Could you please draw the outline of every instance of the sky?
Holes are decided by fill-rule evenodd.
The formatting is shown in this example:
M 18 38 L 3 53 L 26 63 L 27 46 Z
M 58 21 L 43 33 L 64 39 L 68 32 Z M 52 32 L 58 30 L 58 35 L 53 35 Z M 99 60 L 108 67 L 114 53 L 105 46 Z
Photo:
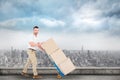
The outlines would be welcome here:
M 26 44 L 28 43 L 27 39 L 32 33 L 32 28 L 35 26 L 39 26 L 40 32 L 39 31 L 40 41 L 45 41 L 50 38 L 53 38 L 56 42 L 60 48 L 64 49 L 75 50 L 81 50 L 82 46 L 85 50 L 120 50 L 120 0 L 0 0 L 0 40 L 1 46 L 0 44 L 0 49 L 9 49 L 13 47 L 17 49 L 25 49 L 27 48 Z

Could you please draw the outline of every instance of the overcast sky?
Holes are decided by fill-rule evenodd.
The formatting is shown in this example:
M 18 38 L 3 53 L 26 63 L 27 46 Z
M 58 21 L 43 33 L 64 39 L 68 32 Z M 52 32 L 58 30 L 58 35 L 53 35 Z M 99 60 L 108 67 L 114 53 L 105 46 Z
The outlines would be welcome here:
M 27 48 L 26 43 L 27 45 L 27 37 L 29 37 L 32 32 L 32 27 L 36 25 L 40 27 L 40 33 L 39 33 L 41 42 L 42 41 L 44 41 L 52 37 L 56 41 L 60 48 L 65 49 L 81 49 L 82 45 L 84 49 L 95 50 L 120 50 L 120 0 L 0 0 L 0 40 L 1 46 L 0 44 L 0 49 L 10 49 L 11 46 L 18 49 L 25 49 Z

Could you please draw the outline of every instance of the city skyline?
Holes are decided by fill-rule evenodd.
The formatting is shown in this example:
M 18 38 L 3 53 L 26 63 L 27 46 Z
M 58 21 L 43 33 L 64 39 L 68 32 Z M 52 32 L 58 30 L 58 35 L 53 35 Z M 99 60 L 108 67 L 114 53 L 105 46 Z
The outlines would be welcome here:
M 75 65 L 77 67 L 119 67 L 120 65 L 120 51 L 99 51 L 83 50 L 63 50 L 63 51 L 67 57 L 69 57 Z M 27 50 L 22 50 L 11 48 L 11 50 L 7 50 L 1 51 L 0 49 L 0 67 L 6 67 L 4 68 L 11 67 L 16 67 L 20 68 L 20 67 L 22 68 L 27 60 L 28 56 L 27 54 Z M 37 51 L 36 55 L 37 57 L 38 66 L 36 67 L 54 67 L 52 63 L 47 54 L 40 51 Z

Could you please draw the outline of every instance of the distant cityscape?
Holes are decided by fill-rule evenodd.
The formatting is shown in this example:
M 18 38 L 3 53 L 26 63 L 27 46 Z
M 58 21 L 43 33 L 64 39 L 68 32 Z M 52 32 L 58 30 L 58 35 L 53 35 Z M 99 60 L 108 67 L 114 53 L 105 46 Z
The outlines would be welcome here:
M 63 50 L 63 51 L 67 57 L 69 57 L 75 65 L 75 66 L 80 67 L 120 67 L 120 51 L 97 51 L 89 50 L 85 50 L 81 49 L 83 50 Z M 0 50 L 0 67 L 23 67 L 25 64 L 28 56 L 27 55 L 27 50 L 23 50 L 15 49 L 12 47 L 11 46 L 11 50 Z M 36 54 L 38 62 L 38 67 L 53 67 L 53 65 L 47 54 L 40 51 L 37 51 L 37 54 Z

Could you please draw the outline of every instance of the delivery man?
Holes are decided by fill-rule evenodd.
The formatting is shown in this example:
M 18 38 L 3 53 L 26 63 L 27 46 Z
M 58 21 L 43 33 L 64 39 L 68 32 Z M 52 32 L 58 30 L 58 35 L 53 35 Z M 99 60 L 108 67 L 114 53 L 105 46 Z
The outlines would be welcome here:
M 42 76 L 39 76 L 36 68 L 37 67 L 37 63 L 36 52 L 37 48 L 40 48 L 39 43 L 40 45 L 38 38 L 39 27 L 38 26 L 34 26 L 36 27 L 33 27 L 33 36 L 32 36 L 30 41 L 28 43 L 28 51 L 27 49 L 28 58 L 26 63 L 22 72 L 22 75 L 27 77 L 30 75 L 27 74 L 27 70 L 30 64 L 32 64 L 33 74 L 33 78 L 37 79 L 38 78 L 42 78 Z M 42 48 L 41 47 L 41 49 L 42 49 Z
M 34 26 L 33 29 L 33 34 L 31 38 L 31 40 L 29 40 L 28 45 L 28 51 L 27 49 L 28 58 L 23 70 L 21 74 L 24 76 L 29 77 L 28 73 L 27 75 L 27 70 L 30 64 L 32 64 L 33 74 L 33 78 L 36 79 L 40 79 L 43 77 L 39 75 L 38 74 L 36 66 L 37 68 L 37 61 L 36 54 L 36 50 L 39 49 L 43 51 L 45 50 L 41 47 L 41 44 L 43 44 L 39 42 L 38 37 L 39 27 L 38 26 Z M 61 78 L 61 77 L 58 73 L 57 78 Z

